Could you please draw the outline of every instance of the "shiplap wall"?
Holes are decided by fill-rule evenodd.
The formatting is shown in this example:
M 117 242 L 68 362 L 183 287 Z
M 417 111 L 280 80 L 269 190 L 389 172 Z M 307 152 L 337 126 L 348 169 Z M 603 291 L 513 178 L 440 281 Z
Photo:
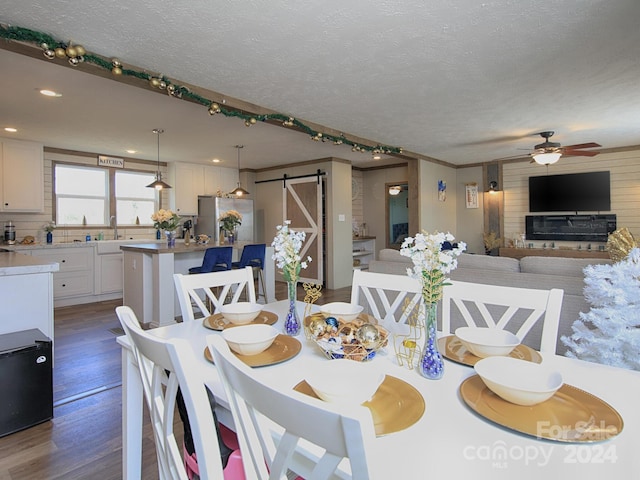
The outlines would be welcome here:
M 364 206 L 363 199 L 364 193 L 363 176 L 363 172 L 360 170 L 351 169 L 352 179 L 356 182 L 358 194 L 352 200 L 352 220 L 355 234 L 355 229 L 361 227 L 364 221 Z
M 562 157 L 557 164 L 547 167 L 526 162 L 506 164 L 503 167 L 504 213 L 504 237 L 507 242 L 525 231 L 525 216 L 530 214 L 528 203 L 528 177 L 549 174 L 561 174 L 600 171 L 609 171 L 611 176 L 611 212 L 578 212 L 582 213 L 612 213 L 617 215 L 617 228 L 627 227 L 636 238 L 640 238 L 640 150 L 623 152 L 603 153 L 594 157 Z M 577 247 L 581 242 L 555 242 L 557 246 Z M 544 241 L 528 241 L 526 243 L 534 243 L 534 247 L 541 247 Z M 601 245 L 594 242 L 591 248 Z M 587 242 L 583 242 L 581 247 L 585 248 Z
M 45 205 L 43 213 L 0 213 L 0 225 L 12 220 L 16 227 L 16 241 L 20 242 L 28 235 L 33 236 L 37 243 L 45 243 L 44 225 L 53 220 L 53 201 L 52 168 L 54 161 L 84 165 L 97 165 L 97 154 L 88 153 L 84 156 L 49 152 L 45 148 L 44 155 L 44 199 Z M 69 242 L 76 240 L 84 242 L 87 232 L 95 239 L 101 230 L 104 234 L 106 240 L 113 239 L 113 230 L 106 227 L 89 228 L 85 227 L 59 227 L 53 232 L 54 238 L 54 243 Z M 129 228 L 119 227 L 118 231 L 120 238 L 131 239 L 155 239 L 155 229 L 151 228 L 135 227 Z M 133 163 L 125 161 L 125 169 L 130 168 L 155 172 L 156 166 L 152 164 Z M 168 206 L 168 192 L 162 192 L 163 197 L 162 204 Z M 166 168 L 162 165 L 161 172 L 166 176 Z

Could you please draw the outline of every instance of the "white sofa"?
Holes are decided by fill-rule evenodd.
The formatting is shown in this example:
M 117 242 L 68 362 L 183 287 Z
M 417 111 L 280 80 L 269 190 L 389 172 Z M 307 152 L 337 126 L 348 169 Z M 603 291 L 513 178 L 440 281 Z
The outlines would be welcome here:
M 572 334 L 571 326 L 579 317 L 579 312 L 587 312 L 591 306 L 584 297 L 584 267 L 591 264 L 612 263 L 607 259 L 581 259 L 558 257 L 525 257 L 520 260 L 511 258 L 482 255 L 462 254 L 458 260 L 458 268 L 451 273 L 450 278 L 454 280 L 477 283 L 537 289 L 559 288 L 564 290 L 564 295 L 559 328 L 559 336 Z M 410 258 L 401 256 L 398 250 L 384 249 L 379 252 L 379 259 L 369 262 L 369 271 L 374 272 L 405 275 L 412 264 Z M 563 355 L 566 350 L 565 345 L 558 339 L 556 352 Z M 454 320 L 453 324 L 460 322 Z

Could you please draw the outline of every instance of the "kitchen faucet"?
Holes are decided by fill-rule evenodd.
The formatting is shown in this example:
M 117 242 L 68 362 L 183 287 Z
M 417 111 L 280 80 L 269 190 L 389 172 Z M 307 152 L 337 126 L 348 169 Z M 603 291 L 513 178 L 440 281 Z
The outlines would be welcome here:
M 118 238 L 118 232 L 116 216 L 111 216 L 110 219 L 110 226 L 113 226 L 114 230 L 114 240 L 117 240 Z

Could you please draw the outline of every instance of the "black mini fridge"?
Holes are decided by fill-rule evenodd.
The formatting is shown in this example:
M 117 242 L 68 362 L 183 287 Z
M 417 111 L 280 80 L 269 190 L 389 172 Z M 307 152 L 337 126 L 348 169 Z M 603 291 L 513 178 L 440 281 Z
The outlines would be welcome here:
M 0 437 L 4 436 L 49 420 L 53 418 L 52 355 L 52 341 L 38 329 L 31 329 L 22 331 L 0 335 Z

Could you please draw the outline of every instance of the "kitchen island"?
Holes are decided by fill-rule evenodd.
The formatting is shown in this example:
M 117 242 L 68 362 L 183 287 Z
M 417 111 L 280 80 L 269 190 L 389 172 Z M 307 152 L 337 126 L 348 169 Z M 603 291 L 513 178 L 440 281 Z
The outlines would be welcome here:
M 173 278 L 174 273 L 188 274 L 189 267 L 201 266 L 205 250 L 218 245 L 197 245 L 193 243 L 188 246 L 181 242 L 177 242 L 175 247 L 170 248 L 164 243 L 157 243 L 126 245 L 120 247 L 124 253 L 123 272 L 123 304 L 132 308 L 141 323 L 154 327 L 169 325 L 176 322 L 176 317 L 181 315 Z M 272 259 L 273 247 L 266 245 L 265 266 L 263 273 L 266 287 L 266 299 L 258 297 L 267 303 L 275 300 L 275 264 Z M 246 242 L 236 242 L 233 246 L 233 260 L 237 261 Z M 262 288 L 258 281 L 258 289 Z
M 0 318 L 0 334 L 9 333 L 31 329 L 38 329 L 45 335 L 53 341 L 54 335 L 53 308 L 53 273 L 59 270 L 58 263 L 44 261 L 36 257 L 15 252 L 0 252 L 0 304 L 2 304 L 2 314 Z

